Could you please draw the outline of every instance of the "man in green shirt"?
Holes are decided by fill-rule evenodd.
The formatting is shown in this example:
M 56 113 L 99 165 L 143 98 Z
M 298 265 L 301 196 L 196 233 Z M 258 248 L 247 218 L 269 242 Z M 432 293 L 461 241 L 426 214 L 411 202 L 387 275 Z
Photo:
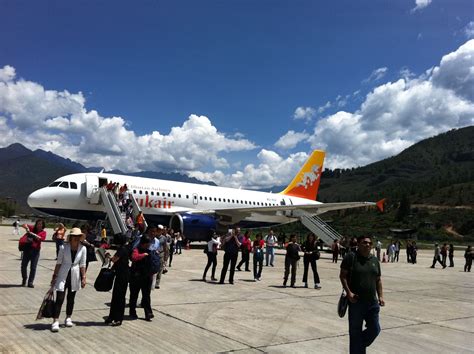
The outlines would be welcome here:
M 347 254 L 344 258 L 341 264 L 340 278 L 342 285 L 346 292 L 349 303 L 349 320 L 350 354 L 366 353 L 366 348 L 373 342 L 380 332 L 379 317 L 380 306 L 386 305 L 383 298 L 380 264 L 377 258 L 371 255 L 372 239 L 368 236 L 358 237 L 358 246 L 356 252 Z M 366 329 L 362 330 L 364 320 L 366 325 Z

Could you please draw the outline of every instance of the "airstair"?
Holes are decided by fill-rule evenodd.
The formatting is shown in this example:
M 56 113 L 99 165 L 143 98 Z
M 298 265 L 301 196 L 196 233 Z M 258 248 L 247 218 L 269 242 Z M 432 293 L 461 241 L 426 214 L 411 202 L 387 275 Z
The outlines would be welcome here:
M 300 211 L 300 220 L 302 224 L 322 240 L 325 244 L 330 246 L 335 240 L 341 240 L 342 236 L 335 230 L 317 216 L 304 211 Z
M 104 207 L 107 216 L 106 219 L 109 222 L 114 234 L 120 234 L 127 235 L 130 231 L 126 224 L 126 213 L 121 211 L 117 200 L 114 194 L 110 191 L 108 191 L 105 187 L 101 187 L 95 189 L 90 198 L 90 204 L 102 204 Z M 137 202 L 132 193 L 129 193 L 129 197 L 133 210 L 132 217 L 135 221 L 137 216 L 141 210 Z M 144 220 L 145 229 L 147 228 L 148 224 Z
M 124 219 L 125 219 L 120 210 L 118 204 L 117 200 L 115 198 L 114 194 L 103 187 L 104 188 L 100 188 L 100 200 L 104 206 L 109 221 L 113 230 L 114 234 L 126 234 L 128 230 Z

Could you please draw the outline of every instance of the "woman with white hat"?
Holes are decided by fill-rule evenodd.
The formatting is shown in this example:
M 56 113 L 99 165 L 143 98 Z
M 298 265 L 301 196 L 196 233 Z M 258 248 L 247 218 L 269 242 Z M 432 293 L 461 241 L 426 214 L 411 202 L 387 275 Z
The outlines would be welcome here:
M 51 331 L 55 332 L 59 331 L 59 324 L 58 320 L 67 289 L 68 292 L 67 297 L 66 314 L 65 327 L 72 327 L 73 325 L 71 318 L 73 311 L 76 292 L 81 288 L 84 288 L 86 284 L 86 256 L 87 254 L 86 247 L 80 243 L 86 237 L 79 228 L 73 228 L 68 236 L 68 242 L 61 247 L 58 254 L 57 263 L 53 275 L 51 283 L 56 291 L 56 299 L 54 319 L 52 324 Z

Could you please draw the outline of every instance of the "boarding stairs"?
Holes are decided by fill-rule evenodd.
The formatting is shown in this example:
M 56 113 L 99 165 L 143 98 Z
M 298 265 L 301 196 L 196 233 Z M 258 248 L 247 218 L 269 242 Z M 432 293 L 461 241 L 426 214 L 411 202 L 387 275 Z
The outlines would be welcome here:
M 335 230 L 321 219 L 317 216 L 310 213 L 304 211 L 300 211 L 300 215 L 299 217 L 302 224 L 312 232 L 327 245 L 330 246 L 336 240 L 341 240 L 342 236 Z
M 104 207 L 107 215 L 106 220 L 108 220 L 113 230 L 114 234 L 120 234 L 127 235 L 130 231 L 126 224 L 126 213 L 121 211 L 120 210 L 119 204 L 115 196 L 112 192 L 107 190 L 105 187 L 102 187 L 97 189 L 91 197 L 90 202 L 94 204 L 102 204 Z M 135 221 L 141 209 L 132 193 L 129 193 L 129 198 L 133 209 L 132 216 L 133 220 Z M 147 223 L 144 219 L 145 230 L 148 227 Z
M 113 230 L 114 234 L 127 234 L 128 229 L 125 223 L 125 218 L 119 208 L 118 203 L 113 193 L 109 191 L 103 186 L 100 190 L 100 200 L 105 208 L 107 215 L 107 217 Z

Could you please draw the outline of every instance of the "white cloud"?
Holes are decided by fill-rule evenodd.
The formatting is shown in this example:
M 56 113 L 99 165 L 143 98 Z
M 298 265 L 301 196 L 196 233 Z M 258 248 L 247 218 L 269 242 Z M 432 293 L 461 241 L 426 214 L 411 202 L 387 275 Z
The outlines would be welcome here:
M 226 174 L 219 170 L 209 173 L 200 172 L 198 171 L 190 172 L 189 175 L 202 180 L 211 180 L 215 182 L 219 185 L 223 185 L 236 188 L 252 188 L 250 189 L 266 188 L 274 186 L 283 186 L 288 184 L 297 173 L 308 157 L 307 153 L 301 152 L 291 154 L 286 158 L 282 157 L 275 152 L 262 149 L 257 156 L 259 163 L 258 165 L 248 164 L 240 171 L 235 172 L 231 174 Z
M 466 26 L 464 29 L 464 33 L 467 39 L 473 39 L 474 37 L 474 21 L 470 21 Z
M 319 114 L 321 114 L 332 106 L 331 102 L 329 101 L 327 101 L 325 105 L 318 107 L 317 112 Z
M 275 144 L 276 147 L 283 149 L 290 149 L 294 148 L 297 144 L 309 138 L 309 134 L 305 132 L 296 132 L 292 130 L 289 130 L 285 135 L 281 136 Z
M 367 164 L 396 154 L 405 148 L 423 139 L 457 127 L 474 125 L 474 94 L 471 89 L 474 85 L 474 39 L 464 44 L 457 50 L 444 56 L 438 66 L 415 79 L 406 73 L 404 78 L 378 86 L 367 95 L 360 108 L 353 113 L 341 111 L 319 120 L 315 127 L 314 134 L 310 139 L 313 148 L 322 148 L 328 151 L 328 167 L 347 167 Z
M 139 136 L 128 129 L 126 121 L 120 117 L 102 117 L 96 110 L 87 110 L 85 106 L 86 101 L 82 93 L 71 93 L 64 91 L 47 90 L 38 83 L 22 80 L 15 80 L 15 68 L 6 65 L 0 72 L 0 137 L 0 143 L 4 146 L 14 142 L 20 142 L 32 149 L 41 148 L 89 166 L 102 166 L 108 169 L 117 168 L 128 171 L 149 169 L 156 170 L 192 170 L 205 167 L 218 168 L 228 167 L 227 160 L 219 155 L 224 152 L 250 150 L 256 147 L 252 142 L 239 136 L 230 137 L 216 129 L 208 118 L 204 116 L 192 115 L 180 126 L 173 127 L 167 135 L 157 131 Z
M 300 120 L 300 119 L 309 121 L 310 120 L 315 116 L 316 112 L 316 111 L 314 108 L 310 107 L 297 107 L 293 115 L 293 118 L 296 120 Z
M 365 79 L 361 82 L 366 83 L 377 81 L 381 79 L 385 76 L 388 71 L 388 68 L 386 67 L 383 67 L 373 70 L 369 77 Z
M 413 13 L 419 10 L 423 9 L 427 7 L 431 4 L 432 0 L 415 0 L 416 7 L 411 10 L 412 14 Z

